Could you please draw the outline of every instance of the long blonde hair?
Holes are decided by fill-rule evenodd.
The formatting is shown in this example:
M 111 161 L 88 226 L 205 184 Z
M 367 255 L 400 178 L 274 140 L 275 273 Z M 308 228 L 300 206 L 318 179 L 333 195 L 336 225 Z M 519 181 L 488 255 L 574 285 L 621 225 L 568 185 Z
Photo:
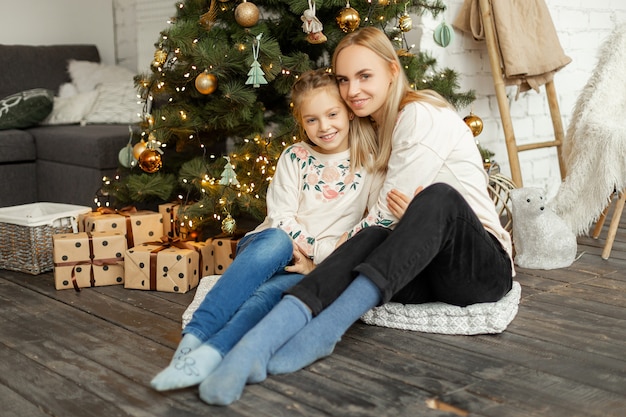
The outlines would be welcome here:
M 384 119 L 377 127 L 379 152 L 376 157 L 374 168 L 381 171 L 385 171 L 392 151 L 392 136 L 399 113 L 406 104 L 416 101 L 426 102 L 434 106 L 453 108 L 442 96 L 433 90 L 416 90 L 412 89 L 404 72 L 396 51 L 386 34 L 381 30 L 372 26 L 366 26 L 345 36 L 338 44 L 333 54 L 332 67 L 336 68 L 337 57 L 342 50 L 353 45 L 361 46 L 369 49 L 375 53 L 389 65 L 389 70 L 393 75 L 391 84 L 388 93 L 388 99 L 383 106 Z
M 335 78 L 333 74 L 324 69 L 305 71 L 294 84 L 291 91 L 292 114 L 298 126 L 299 139 L 313 145 L 315 145 L 307 136 L 303 126 L 302 113 L 302 105 L 308 98 L 310 92 L 322 88 L 326 90 L 328 94 L 334 96 L 346 109 L 348 112 L 352 112 L 341 97 Z M 372 169 L 374 156 L 378 154 L 378 145 L 376 134 L 369 120 L 353 117 L 350 122 L 348 138 L 350 149 L 350 162 L 351 170 L 355 170 L 363 167 L 369 170 Z

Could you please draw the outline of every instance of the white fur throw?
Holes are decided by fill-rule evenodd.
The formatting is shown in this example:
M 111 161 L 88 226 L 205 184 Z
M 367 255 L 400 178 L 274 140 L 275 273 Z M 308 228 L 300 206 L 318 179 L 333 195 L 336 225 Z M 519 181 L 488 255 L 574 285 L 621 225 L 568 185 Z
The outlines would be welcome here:
M 567 174 L 551 204 L 555 212 L 563 218 L 577 236 L 587 234 L 590 227 L 597 219 L 607 205 L 614 190 L 623 190 L 626 186 L 626 124 L 623 119 L 626 111 L 626 25 L 619 25 L 604 43 L 599 52 L 599 58 L 594 71 L 578 98 L 566 135 L 562 150 Z
M 367 324 L 393 328 L 434 333 L 469 335 L 475 334 L 498 333 L 503 332 L 516 315 L 521 294 L 521 285 L 514 280 L 512 289 L 507 295 L 497 302 L 491 303 L 481 303 L 463 307 L 454 306 L 443 303 L 430 303 L 410 305 L 405 305 L 397 303 L 388 303 L 367 312 L 361 319 Z M 189 322 L 193 314 L 208 292 L 218 280 L 221 275 L 212 275 L 201 279 L 192 302 L 183 314 L 182 327 L 184 328 Z

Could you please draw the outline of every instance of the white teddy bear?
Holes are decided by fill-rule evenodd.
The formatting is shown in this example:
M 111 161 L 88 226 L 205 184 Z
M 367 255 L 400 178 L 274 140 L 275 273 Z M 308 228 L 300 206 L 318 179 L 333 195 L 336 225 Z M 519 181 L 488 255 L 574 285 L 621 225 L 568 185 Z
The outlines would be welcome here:
M 538 269 L 550 269 L 563 268 L 572 264 L 576 256 L 577 248 L 577 242 L 575 234 L 559 216 L 547 206 L 547 202 L 542 189 L 527 187 L 511 190 L 510 194 L 512 205 L 513 227 L 513 241 L 515 249 L 515 264 L 523 268 Z

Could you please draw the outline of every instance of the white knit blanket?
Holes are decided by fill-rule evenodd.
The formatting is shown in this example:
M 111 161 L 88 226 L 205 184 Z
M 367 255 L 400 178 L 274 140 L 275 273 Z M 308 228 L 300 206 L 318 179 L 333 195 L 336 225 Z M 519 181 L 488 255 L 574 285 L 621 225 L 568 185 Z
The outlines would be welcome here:
M 626 111 L 626 25 L 620 25 L 603 44 L 600 50 L 597 64 L 590 78 L 578 98 L 567 131 L 562 150 L 567 174 L 555 197 L 550 203 L 555 212 L 566 222 L 577 236 L 587 234 L 591 225 L 596 221 L 608 202 L 615 189 L 620 190 L 626 188 L 626 124 L 623 119 Z
M 431 333 L 466 335 L 502 333 L 516 315 L 521 294 L 521 285 L 515 280 L 511 289 L 500 301 L 489 303 L 479 303 L 462 307 L 436 302 L 420 304 L 403 304 L 391 302 L 375 308 L 365 314 L 360 318 L 367 324 L 393 328 Z
M 467 335 L 497 333 L 503 332 L 516 315 L 521 294 L 521 285 L 515 281 L 510 292 L 497 302 L 491 303 L 482 303 L 461 307 L 451 305 L 443 303 L 431 303 L 407 305 L 392 302 L 373 309 L 360 318 L 367 324 L 393 328 L 435 333 Z M 201 278 L 193 300 L 183 314 L 182 323 L 183 328 L 189 323 L 193 314 L 210 290 L 220 277 L 220 275 L 212 275 Z

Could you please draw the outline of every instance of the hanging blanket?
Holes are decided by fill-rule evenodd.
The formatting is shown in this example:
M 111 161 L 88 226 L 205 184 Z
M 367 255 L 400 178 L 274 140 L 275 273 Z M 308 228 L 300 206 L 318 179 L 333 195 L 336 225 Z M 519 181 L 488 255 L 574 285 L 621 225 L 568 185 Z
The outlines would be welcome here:
M 577 236 L 586 234 L 609 202 L 614 190 L 626 190 L 626 123 L 624 119 L 626 112 L 626 25 L 619 25 L 604 42 L 600 49 L 598 62 L 591 76 L 578 98 L 566 134 L 562 150 L 567 174 L 556 195 L 550 204 L 554 210 L 570 227 Z
M 548 9 L 544 0 L 500 0 L 498 1 L 489 1 L 492 11 L 496 40 L 500 55 L 500 59 L 506 85 L 518 85 L 518 92 L 522 92 L 532 89 L 539 92 L 539 87 L 551 81 L 555 72 L 571 62 L 571 58 L 565 55 L 560 43 Z M 466 0 L 452 25 L 458 29 L 469 33 L 477 40 L 486 39 L 478 0 Z

